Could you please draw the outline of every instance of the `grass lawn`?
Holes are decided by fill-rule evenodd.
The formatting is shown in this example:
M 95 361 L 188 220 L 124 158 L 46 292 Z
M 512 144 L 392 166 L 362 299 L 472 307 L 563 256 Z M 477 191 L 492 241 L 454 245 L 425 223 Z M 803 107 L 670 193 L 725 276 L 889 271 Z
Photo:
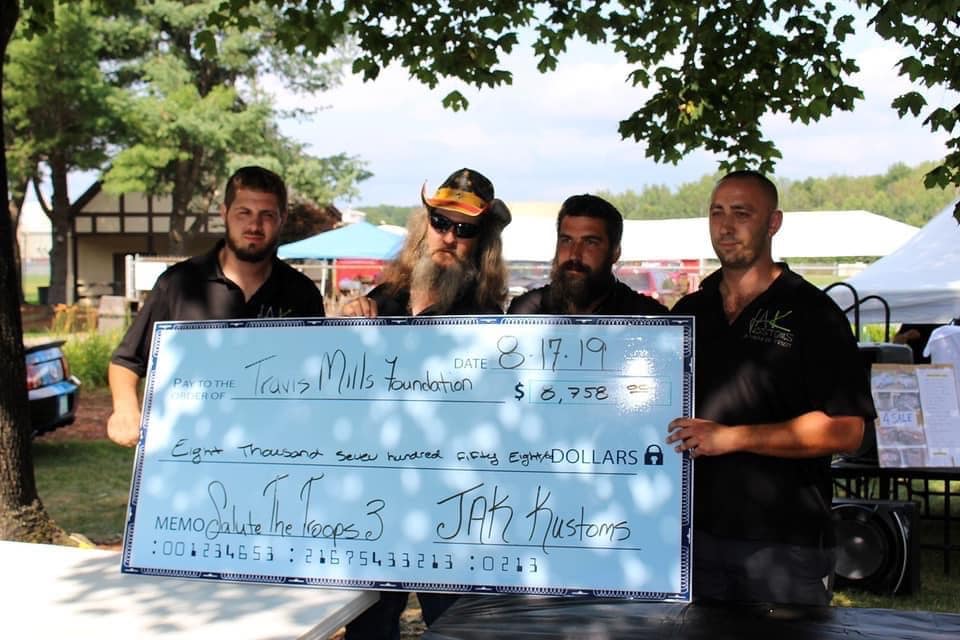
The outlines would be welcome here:
M 38 287 L 49 285 L 49 274 L 32 274 L 28 273 L 23 276 L 23 281 L 24 298 L 27 303 L 35 304 L 39 302 Z
M 33 450 L 36 481 L 40 496 L 51 517 L 68 533 L 81 533 L 98 544 L 119 542 L 122 538 L 135 450 L 119 446 L 107 440 L 68 440 L 56 442 L 34 442 Z

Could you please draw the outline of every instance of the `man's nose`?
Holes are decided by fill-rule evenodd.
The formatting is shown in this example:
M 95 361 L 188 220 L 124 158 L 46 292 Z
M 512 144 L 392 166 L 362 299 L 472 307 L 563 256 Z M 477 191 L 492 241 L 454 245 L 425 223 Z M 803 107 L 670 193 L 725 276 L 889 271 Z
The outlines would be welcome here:
M 723 231 L 729 231 L 733 229 L 734 216 L 728 213 L 724 213 L 719 215 L 719 228 Z

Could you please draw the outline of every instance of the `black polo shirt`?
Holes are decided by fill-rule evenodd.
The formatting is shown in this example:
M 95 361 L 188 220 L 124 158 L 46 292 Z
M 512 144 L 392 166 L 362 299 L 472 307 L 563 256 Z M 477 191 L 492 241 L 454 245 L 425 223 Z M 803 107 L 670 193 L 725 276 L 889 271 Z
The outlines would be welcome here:
M 726 425 L 776 423 L 818 410 L 832 416 L 861 416 L 868 420 L 875 417 L 868 379 L 850 325 L 843 313 L 828 296 L 783 265 L 783 273 L 730 324 L 723 311 L 719 270 L 704 280 L 699 291 L 685 296 L 674 306 L 674 314 L 695 316 L 695 416 Z M 830 457 L 790 459 L 739 452 L 721 456 L 695 459 L 694 527 L 722 537 L 816 546 L 822 541 L 832 545 Z
M 380 284 L 368 293 L 366 296 L 377 303 L 377 316 L 411 316 L 409 309 L 410 289 L 395 289 L 387 284 Z M 441 314 L 431 307 L 426 308 L 418 315 L 423 316 L 446 315 L 497 315 L 502 314 L 502 309 L 495 306 L 484 306 L 475 301 L 476 294 L 474 286 L 465 291 L 449 308 Z
M 591 315 L 664 315 L 668 313 L 668 309 L 664 305 L 652 298 L 636 291 L 620 281 L 614 281 L 613 285 L 595 310 L 591 311 Z M 548 303 L 550 284 L 540 288 L 529 291 L 515 298 L 508 307 L 508 314 L 565 314 L 563 310 L 550 308 Z
M 224 275 L 219 263 L 218 254 L 224 243 L 222 239 L 210 252 L 175 264 L 160 276 L 144 305 L 111 358 L 111 362 L 133 370 L 141 377 L 145 376 L 153 325 L 157 321 L 303 317 L 322 317 L 324 313 L 322 296 L 318 288 L 309 278 L 275 256 L 270 276 L 248 301 L 239 287 Z

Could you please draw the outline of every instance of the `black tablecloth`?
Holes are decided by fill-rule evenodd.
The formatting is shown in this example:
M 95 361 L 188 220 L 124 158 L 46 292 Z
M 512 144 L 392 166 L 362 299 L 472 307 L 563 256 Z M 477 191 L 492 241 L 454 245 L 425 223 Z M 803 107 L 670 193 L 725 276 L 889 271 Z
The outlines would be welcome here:
M 956 640 L 960 637 L 960 614 L 831 607 L 797 607 L 774 605 L 683 604 L 506 596 L 478 596 L 461 599 L 438 619 L 422 638 L 426 640 L 468 640 L 494 638 L 560 640 L 666 639 L 675 640 L 740 640 L 744 639 L 787 640 L 843 639 Z

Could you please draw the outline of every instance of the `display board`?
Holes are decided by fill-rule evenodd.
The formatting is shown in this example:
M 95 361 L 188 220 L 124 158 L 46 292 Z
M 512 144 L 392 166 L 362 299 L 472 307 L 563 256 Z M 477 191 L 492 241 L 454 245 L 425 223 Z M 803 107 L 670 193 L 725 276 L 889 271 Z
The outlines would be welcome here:
M 879 463 L 880 467 L 960 467 L 960 408 L 953 365 L 896 365 L 874 364 L 871 371 L 871 388 L 878 416 L 875 422 Z
M 123 571 L 207 578 L 339 587 L 451 592 L 495 592 L 592 595 L 682 601 L 690 598 L 691 461 L 664 444 L 670 419 L 690 415 L 692 403 L 692 319 L 676 318 L 510 316 L 159 323 L 155 326 L 123 554 Z

